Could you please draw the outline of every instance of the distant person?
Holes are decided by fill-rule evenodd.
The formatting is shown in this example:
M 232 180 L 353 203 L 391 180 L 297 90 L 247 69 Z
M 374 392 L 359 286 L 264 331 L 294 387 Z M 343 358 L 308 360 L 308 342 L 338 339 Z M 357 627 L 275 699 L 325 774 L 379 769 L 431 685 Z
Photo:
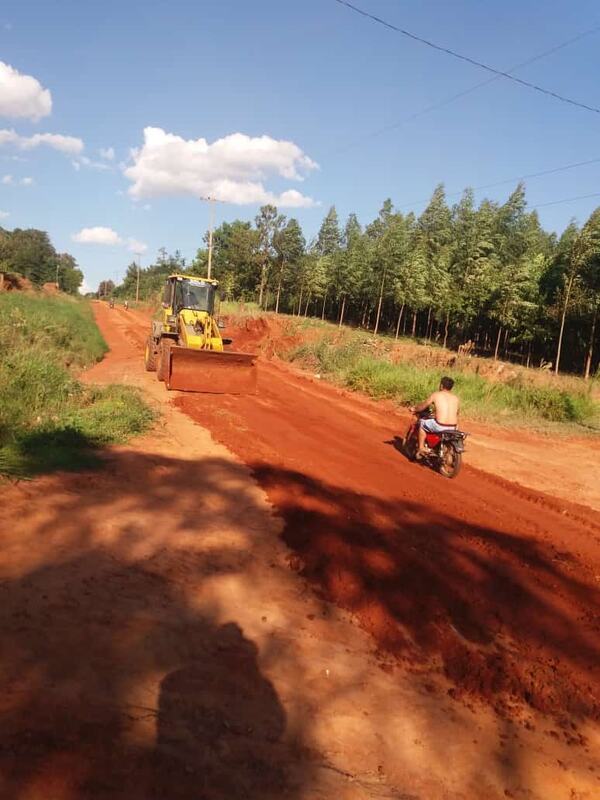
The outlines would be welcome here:
M 434 416 L 430 418 L 424 418 L 420 420 L 418 435 L 418 447 L 417 458 L 421 458 L 426 452 L 426 433 L 439 433 L 457 428 L 460 403 L 459 399 L 452 391 L 454 384 L 454 379 L 445 376 L 441 379 L 439 390 L 433 393 L 422 403 L 411 408 L 412 413 L 419 414 L 434 406 Z
M 129 301 L 125 300 L 124 305 L 124 309 L 127 310 L 128 310 L 129 306 L 128 302 Z

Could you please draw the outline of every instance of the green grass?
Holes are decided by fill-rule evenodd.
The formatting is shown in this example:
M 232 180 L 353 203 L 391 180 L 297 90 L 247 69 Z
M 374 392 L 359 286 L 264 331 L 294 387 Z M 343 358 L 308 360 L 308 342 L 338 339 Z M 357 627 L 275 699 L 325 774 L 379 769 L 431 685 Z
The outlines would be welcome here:
M 237 317 L 250 317 L 252 318 L 261 316 L 265 313 L 260 308 L 258 303 L 249 301 L 242 303 L 234 301 L 221 300 L 219 309 L 218 310 L 220 315 L 233 315 Z
M 470 418 L 484 421 L 522 423 L 529 425 L 541 423 L 567 423 L 600 429 L 600 407 L 586 390 L 569 390 L 559 387 L 532 385 L 521 373 L 511 380 L 503 382 L 490 380 L 475 374 L 445 367 L 429 368 L 406 362 L 391 363 L 385 350 L 374 351 L 374 338 L 362 334 L 345 333 L 336 335 L 327 334 L 313 342 L 302 345 L 284 355 L 288 360 L 298 362 L 350 389 L 361 391 L 377 399 L 391 399 L 403 405 L 412 405 L 425 399 L 438 384 L 442 373 L 448 374 L 455 379 L 457 392 L 461 398 L 463 413 Z
M 11 294 L 0 295 L 0 475 L 26 476 L 56 469 L 78 469 L 98 463 L 98 448 L 121 441 L 148 428 L 154 413 L 146 406 L 137 390 L 120 386 L 96 387 L 82 385 L 77 379 L 77 372 L 102 358 L 107 347 L 94 321 L 90 306 L 86 301 L 72 298 Z

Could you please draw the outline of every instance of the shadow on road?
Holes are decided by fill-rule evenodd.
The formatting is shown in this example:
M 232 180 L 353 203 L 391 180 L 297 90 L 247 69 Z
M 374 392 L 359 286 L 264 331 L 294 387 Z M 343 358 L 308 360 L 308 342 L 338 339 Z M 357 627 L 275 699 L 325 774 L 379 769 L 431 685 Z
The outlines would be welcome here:
M 293 564 L 330 600 L 354 612 L 382 650 L 411 665 L 441 662 L 445 675 L 455 684 L 454 694 L 475 696 L 501 713 L 508 713 L 515 702 L 553 715 L 600 719 L 598 699 L 600 648 L 596 627 L 600 612 L 600 593 L 584 564 L 580 570 L 573 554 L 558 552 L 552 544 L 519 533 L 517 521 L 514 532 L 471 525 L 431 507 L 403 500 L 385 500 L 326 484 L 302 473 L 255 463 L 253 472 L 285 520 L 284 540 L 299 558 Z
M 248 539 L 266 517 L 244 467 L 219 459 L 195 462 L 125 453 L 113 457 L 104 471 L 78 475 L 45 477 L 46 497 L 29 503 L 7 523 L 6 496 L 0 517 L 0 623 L 3 633 L 0 654 L 0 797 L 15 800 L 76 800 L 110 798 L 133 800 L 219 800 L 299 797 L 303 786 L 311 780 L 311 765 L 306 762 L 301 727 L 288 734 L 288 718 L 272 682 L 261 671 L 258 647 L 208 593 L 200 605 L 193 599 L 210 580 L 242 574 L 248 567 L 252 546 Z
M 293 723 L 263 665 L 275 670 L 297 635 L 293 627 L 272 634 L 269 654 L 261 653 L 232 610 L 245 598 L 232 595 L 225 610 L 207 588 L 217 579 L 243 578 L 246 586 L 264 579 L 265 565 L 272 566 L 276 529 L 244 466 L 218 457 L 192 461 L 125 450 L 113 455 L 100 472 L 46 477 L 23 492 L 13 491 L 14 507 L 0 506 L 0 623 L 3 632 L 1 652 L 0 796 L 13 799 L 217 800 L 313 797 L 319 756 L 314 753 L 310 713 Z M 467 525 L 459 519 L 416 503 L 384 500 L 317 481 L 302 473 L 258 463 L 251 468 L 285 522 L 283 537 L 292 552 L 291 561 L 324 597 L 354 612 L 381 649 L 401 662 L 436 672 L 440 663 L 456 694 L 476 698 L 507 717 L 514 702 L 566 720 L 561 735 L 578 738 L 570 720 L 600 717 L 595 696 L 600 648 L 593 624 L 600 613 L 599 594 L 573 557 L 518 533 Z M 294 682 L 299 696 L 312 665 L 299 662 Z M 353 675 L 352 687 L 369 682 L 370 661 L 363 675 Z M 371 789 L 355 796 L 392 797 Z M 345 685 L 329 690 L 339 699 Z M 282 619 L 292 619 L 293 611 L 282 609 Z

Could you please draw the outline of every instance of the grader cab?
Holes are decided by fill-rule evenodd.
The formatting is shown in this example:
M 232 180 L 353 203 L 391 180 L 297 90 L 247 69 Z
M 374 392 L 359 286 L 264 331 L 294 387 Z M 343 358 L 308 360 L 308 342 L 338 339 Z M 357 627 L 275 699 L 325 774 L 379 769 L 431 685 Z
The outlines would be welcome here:
M 225 350 L 225 346 L 231 344 L 231 339 L 223 339 L 215 313 L 217 299 L 218 281 L 207 278 L 197 278 L 182 274 L 172 274 L 166 280 L 162 300 L 161 318 L 154 321 L 145 347 L 145 366 L 148 371 L 156 371 L 158 379 L 165 382 L 167 389 L 220 394 L 255 394 L 257 385 L 256 355 Z

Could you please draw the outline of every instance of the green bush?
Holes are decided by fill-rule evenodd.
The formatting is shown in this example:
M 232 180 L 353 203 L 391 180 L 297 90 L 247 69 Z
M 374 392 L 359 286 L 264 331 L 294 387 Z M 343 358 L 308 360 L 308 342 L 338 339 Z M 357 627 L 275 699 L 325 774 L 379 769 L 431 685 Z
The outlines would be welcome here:
M 37 295 L 7 294 L 0 296 L 0 474 L 27 475 L 54 469 L 79 469 L 97 462 L 96 449 L 105 445 L 126 440 L 129 436 L 142 432 L 151 424 L 153 414 L 143 401 L 137 390 L 122 386 L 92 387 L 82 385 L 76 378 L 76 371 L 101 359 L 107 347 L 95 323 L 89 303 L 78 299 Z
M 413 363 L 391 363 L 384 354 L 372 355 L 373 338 L 359 334 L 348 334 L 337 337 L 326 335 L 316 341 L 296 348 L 286 355 L 289 360 L 303 363 L 351 389 L 361 391 L 375 398 L 388 398 L 404 405 L 412 405 L 422 401 L 437 387 L 441 376 L 441 369 L 422 368 Z M 508 419 L 530 423 L 541 420 L 562 423 L 599 424 L 600 410 L 589 394 L 582 391 L 567 391 L 563 388 L 534 386 L 518 379 L 510 383 L 493 382 L 475 374 L 449 371 L 456 382 L 456 388 L 461 398 L 463 411 L 470 417 L 485 420 Z

